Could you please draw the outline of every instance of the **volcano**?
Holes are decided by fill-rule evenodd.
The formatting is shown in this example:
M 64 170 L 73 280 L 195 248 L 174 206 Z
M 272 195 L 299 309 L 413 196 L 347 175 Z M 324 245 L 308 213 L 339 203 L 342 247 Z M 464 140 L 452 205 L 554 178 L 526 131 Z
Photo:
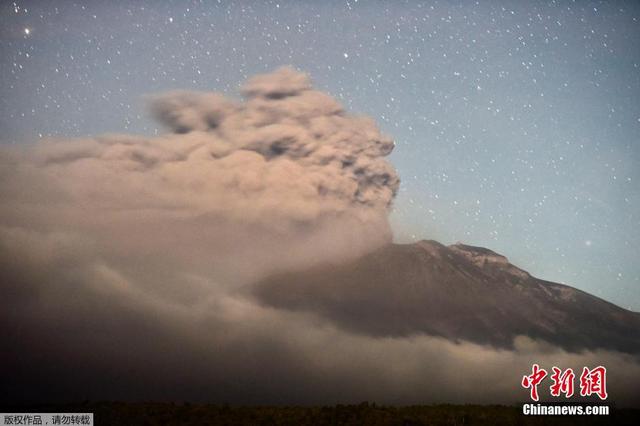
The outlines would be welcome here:
M 309 312 L 332 322 L 337 326 L 361 334 L 384 337 L 404 337 L 423 334 L 443 337 L 457 342 L 463 340 L 499 348 L 512 348 L 515 336 L 523 336 L 543 340 L 571 351 L 607 349 L 640 355 L 640 314 L 622 308 L 573 287 L 536 278 L 509 262 L 507 258 L 488 249 L 461 244 L 446 246 L 434 241 L 421 241 L 413 244 L 390 244 L 354 261 L 341 264 L 326 264 L 302 271 L 275 274 L 253 286 L 251 292 L 262 304 L 280 309 Z

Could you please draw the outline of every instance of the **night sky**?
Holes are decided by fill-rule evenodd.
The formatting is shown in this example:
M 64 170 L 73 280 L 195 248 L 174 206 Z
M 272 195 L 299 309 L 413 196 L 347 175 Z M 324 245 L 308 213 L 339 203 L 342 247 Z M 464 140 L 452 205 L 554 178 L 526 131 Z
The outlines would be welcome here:
M 69 137 L 115 133 L 155 134 L 163 131 L 145 108 L 145 96 L 173 89 L 210 90 L 236 97 L 239 85 L 249 77 L 287 64 L 310 74 L 316 87 L 334 95 L 352 112 L 370 115 L 397 143 L 391 159 L 403 182 L 391 216 L 397 242 L 429 238 L 448 244 L 458 241 L 488 247 L 509 257 L 512 262 L 541 278 L 567 283 L 627 308 L 640 311 L 640 78 L 640 5 L 636 2 L 400 2 L 331 1 L 267 2 L 84 2 L 19 2 L 0 5 L 0 141 L 4 144 L 21 144 L 49 137 Z

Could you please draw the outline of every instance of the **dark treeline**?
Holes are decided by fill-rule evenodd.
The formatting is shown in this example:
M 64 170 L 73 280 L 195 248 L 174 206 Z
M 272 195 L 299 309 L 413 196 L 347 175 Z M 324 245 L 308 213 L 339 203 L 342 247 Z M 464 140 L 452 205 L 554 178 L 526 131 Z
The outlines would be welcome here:
M 78 404 L 54 405 L 29 405 L 1 407 L 3 412 L 93 412 L 95 425 L 297 425 L 400 425 L 404 426 L 431 425 L 570 425 L 608 425 L 613 424 L 640 425 L 640 409 L 613 409 L 610 416 L 525 416 L 521 414 L 521 408 L 513 406 L 445 405 L 395 407 L 378 405 L 365 402 L 355 405 L 317 406 L 313 407 L 287 406 L 240 406 L 180 403 L 133 403 L 111 402 L 86 402 Z

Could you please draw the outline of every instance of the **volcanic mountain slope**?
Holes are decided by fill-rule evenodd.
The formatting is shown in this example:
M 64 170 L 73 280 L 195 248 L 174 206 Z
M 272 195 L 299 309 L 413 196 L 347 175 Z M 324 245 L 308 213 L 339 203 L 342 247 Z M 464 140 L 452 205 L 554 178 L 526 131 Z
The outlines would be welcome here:
M 434 241 L 422 241 L 412 244 L 388 245 L 353 262 L 340 265 L 326 265 L 300 272 L 274 275 L 252 287 L 253 294 L 263 304 L 282 309 L 312 312 L 354 332 L 376 336 L 407 336 L 421 334 L 440 336 L 456 341 L 463 340 L 505 348 L 512 348 L 514 336 L 523 335 L 549 342 L 573 351 L 602 348 L 640 355 L 640 314 L 626 310 L 572 287 L 538 279 L 508 262 L 507 258 L 487 249 L 459 244 L 446 246 Z

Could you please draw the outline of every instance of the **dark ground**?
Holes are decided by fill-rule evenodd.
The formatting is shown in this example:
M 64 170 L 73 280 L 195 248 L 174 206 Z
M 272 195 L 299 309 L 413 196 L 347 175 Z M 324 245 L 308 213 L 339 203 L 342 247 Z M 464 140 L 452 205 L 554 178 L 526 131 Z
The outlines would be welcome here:
M 245 407 L 207 404 L 167 403 L 84 402 L 79 404 L 47 405 L 0 406 L 2 412 L 94 412 L 95 425 L 300 425 L 485 425 L 609 425 L 616 424 L 640 426 L 640 409 L 612 409 L 610 416 L 523 416 L 520 407 L 506 406 L 450 405 L 392 407 L 365 403 L 357 405 L 345 405 L 314 407 L 259 406 Z

